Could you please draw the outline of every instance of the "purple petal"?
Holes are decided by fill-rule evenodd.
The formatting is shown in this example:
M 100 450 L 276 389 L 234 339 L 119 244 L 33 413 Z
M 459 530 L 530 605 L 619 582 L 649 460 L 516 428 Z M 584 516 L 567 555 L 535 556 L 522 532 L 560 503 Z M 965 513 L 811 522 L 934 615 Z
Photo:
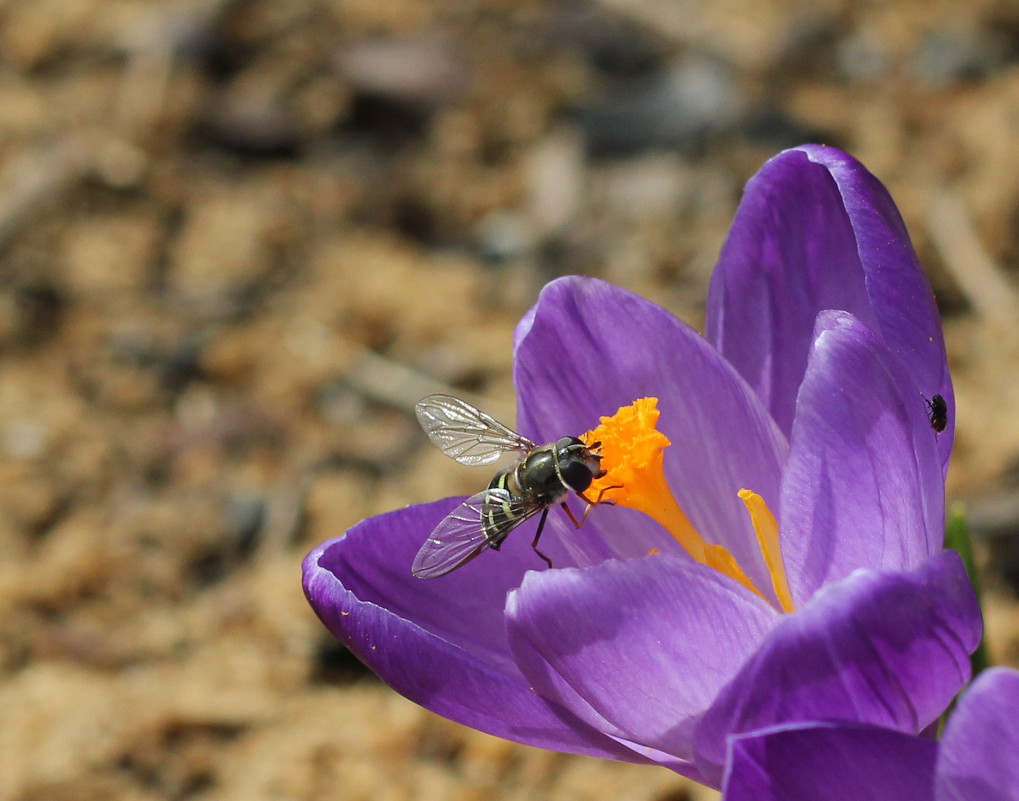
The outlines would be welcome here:
M 556 750 L 644 762 L 640 756 L 589 728 L 563 709 L 538 697 L 510 658 L 503 620 L 506 592 L 518 584 L 524 572 L 522 561 L 529 548 L 487 553 L 455 573 L 433 582 L 412 578 L 409 567 L 418 546 L 437 523 L 460 499 L 448 499 L 434 503 L 411 507 L 365 520 L 342 537 L 322 544 L 308 555 L 303 565 L 305 593 L 313 609 L 331 632 L 397 692 L 438 714 L 480 730 L 523 743 Z
M 707 336 L 758 392 L 784 432 L 791 431 L 798 385 L 804 372 L 816 314 L 825 309 L 846 310 L 877 331 L 907 369 L 918 392 L 943 395 L 949 405 L 948 427 L 938 440 L 942 464 L 947 468 L 954 433 L 954 400 L 940 324 L 934 298 L 897 209 L 883 185 L 856 160 L 833 147 L 805 146 L 784 152 L 769 161 L 748 184 L 710 286 L 706 320 Z
M 631 293 L 595 279 L 572 277 L 551 282 L 542 292 L 537 303 L 517 329 L 515 379 L 519 402 L 518 423 L 521 432 L 541 442 L 592 429 L 601 417 L 646 396 L 659 397 L 659 428 L 673 443 L 665 452 L 666 474 L 674 495 L 705 540 L 726 546 L 758 588 L 772 587 L 749 517 L 737 494 L 743 487 L 757 492 L 776 510 L 785 441 L 751 389 L 700 335 L 662 308 Z M 613 543 L 620 534 L 597 510 L 588 520 L 604 542 Z M 645 517 L 617 515 L 612 518 L 614 526 L 653 526 Z
M 800 392 L 783 481 L 780 520 L 783 554 L 795 602 L 800 606 L 822 586 L 847 576 L 857 567 L 901 571 L 914 568 L 942 547 L 944 526 L 944 486 L 934 431 L 914 408 L 923 398 L 904 399 L 900 393 L 903 369 L 872 331 L 847 313 L 825 312 L 819 315 L 816 337 Z
M 805 607 L 782 620 L 703 717 L 695 733 L 696 761 L 706 778 L 720 780 L 727 736 L 791 722 L 834 720 L 864 722 L 915 734 L 935 720 L 970 676 L 969 656 L 980 640 L 982 627 L 979 607 L 959 555 L 943 551 L 913 572 L 894 574 L 860 571 L 818 593 Z
M 937 764 L 936 801 L 1016 801 L 1019 797 L 1019 673 L 1007 668 L 992 668 L 981 673 L 963 697 L 950 717 L 943 736 Z
M 566 514 L 555 508 L 550 510 L 540 542 L 540 550 L 548 555 L 556 568 L 595 565 L 610 559 L 640 558 L 655 550 L 688 558 L 686 553 L 672 536 L 647 516 L 630 509 L 605 504 L 593 509 L 579 531 L 570 521 Z M 516 542 L 526 541 L 528 549 L 535 530 L 535 523 L 526 523 L 513 536 Z M 578 520 L 582 514 L 583 502 L 566 498 Z M 530 568 L 543 568 L 532 549 Z
M 530 573 L 507 601 L 507 628 L 515 659 L 540 694 L 559 703 L 592 726 L 624 739 L 684 758 L 691 755 L 691 730 L 699 715 L 781 617 L 767 602 L 711 568 L 659 553 L 642 559 L 606 562 L 591 568 Z
M 734 738 L 730 744 L 730 756 L 723 785 L 725 801 L 923 801 L 934 801 L 933 775 L 937 746 L 934 741 L 887 729 L 853 724 L 815 723 L 776 728 Z

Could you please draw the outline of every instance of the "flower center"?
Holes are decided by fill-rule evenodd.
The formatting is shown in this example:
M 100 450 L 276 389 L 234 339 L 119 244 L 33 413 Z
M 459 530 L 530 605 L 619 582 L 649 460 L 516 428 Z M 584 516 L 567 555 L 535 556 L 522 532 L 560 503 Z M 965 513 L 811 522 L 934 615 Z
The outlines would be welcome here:
M 765 597 L 747 576 L 727 549 L 720 545 L 707 542 L 688 519 L 669 488 L 664 472 L 664 448 L 671 444 L 667 437 L 656 429 L 658 419 L 657 398 L 641 398 L 610 417 L 602 417 L 600 425 L 580 438 L 587 444 L 600 443 L 601 465 L 606 474 L 594 480 L 588 492 L 597 497 L 605 496 L 616 504 L 641 511 L 660 523 L 697 562 L 707 565 L 732 578 L 759 595 Z M 781 554 L 777 522 L 762 497 L 745 489 L 738 494 L 750 514 L 775 592 L 783 611 L 792 611 L 793 606 Z

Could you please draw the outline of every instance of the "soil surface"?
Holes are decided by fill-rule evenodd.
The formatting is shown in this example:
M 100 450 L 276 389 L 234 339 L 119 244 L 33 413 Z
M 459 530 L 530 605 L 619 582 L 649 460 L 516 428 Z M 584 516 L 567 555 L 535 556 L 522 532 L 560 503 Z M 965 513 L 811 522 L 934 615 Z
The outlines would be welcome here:
M 444 799 L 715 799 L 666 770 L 552 754 L 498 740 L 434 717 L 388 690 L 331 639 L 306 605 L 300 586 L 300 560 L 311 547 L 378 511 L 477 489 L 477 471 L 458 468 L 429 445 L 412 415 L 413 402 L 436 388 L 479 399 L 493 415 L 512 422 L 512 329 L 547 280 L 569 272 L 600 276 L 644 294 L 699 327 L 710 273 L 747 178 L 781 148 L 812 140 L 845 147 L 883 180 L 899 203 L 941 305 L 958 398 L 958 432 L 948 494 L 968 503 L 984 574 L 989 645 L 995 662 L 1019 662 L 1019 302 L 1019 6 L 1005 1 L 931 2 L 620 0 L 248 0 L 5 0 L 0 12 L 0 800 L 179 799 Z

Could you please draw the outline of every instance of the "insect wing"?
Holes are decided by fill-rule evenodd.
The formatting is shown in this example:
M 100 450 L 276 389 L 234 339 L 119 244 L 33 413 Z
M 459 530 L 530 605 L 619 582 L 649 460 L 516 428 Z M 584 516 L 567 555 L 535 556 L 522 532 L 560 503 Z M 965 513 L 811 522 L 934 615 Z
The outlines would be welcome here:
M 491 488 L 470 497 L 443 519 L 436 527 L 417 553 L 412 566 L 412 575 L 424 579 L 438 578 L 462 566 L 494 543 L 498 545 L 509 532 L 544 508 L 540 505 L 535 506 L 501 488 Z M 484 519 L 497 521 L 486 529 Z
M 462 464 L 471 465 L 482 465 L 494 462 L 504 453 L 512 451 L 526 452 L 534 448 L 534 443 L 462 400 L 448 395 L 437 394 L 428 396 L 417 403 L 416 412 L 420 424 L 429 437 L 444 453 Z

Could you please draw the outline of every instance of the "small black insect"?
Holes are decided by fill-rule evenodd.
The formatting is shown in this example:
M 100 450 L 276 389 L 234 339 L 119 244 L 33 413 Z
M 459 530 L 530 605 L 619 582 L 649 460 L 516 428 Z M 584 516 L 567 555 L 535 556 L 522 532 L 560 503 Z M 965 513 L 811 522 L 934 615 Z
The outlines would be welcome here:
M 931 427 L 938 433 L 943 432 L 947 426 L 948 418 L 948 413 L 947 404 L 944 398 L 939 394 L 934 394 L 931 399 L 924 398 L 929 410 L 928 415 Z
M 496 474 L 486 489 L 466 500 L 439 523 L 419 551 L 412 566 L 413 576 L 428 579 L 444 575 L 468 562 L 487 548 L 498 550 L 508 534 L 523 522 L 540 513 L 541 517 L 531 547 L 552 568 L 551 560 L 537 548 L 550 506 L 560 504 L 578 529 L 584 520 L 577 521 L 564 500 L 571 490 L 588 504 L 587 510 L 601 502 L 601 491 L 595 500 L 588 499 L 583 492 L 606 472 L 600 468 L 600 443 L 586 444 L 576 437 L 562 437 L 552 443 L 539 446 L 461 399 L 439 393 L 422 399 L 416 406 L 418 419 L 431 440 L 450 457 L 465 465 L 481 465 L 493 462 L 505 453 L 518 453 L 514 463 Z

